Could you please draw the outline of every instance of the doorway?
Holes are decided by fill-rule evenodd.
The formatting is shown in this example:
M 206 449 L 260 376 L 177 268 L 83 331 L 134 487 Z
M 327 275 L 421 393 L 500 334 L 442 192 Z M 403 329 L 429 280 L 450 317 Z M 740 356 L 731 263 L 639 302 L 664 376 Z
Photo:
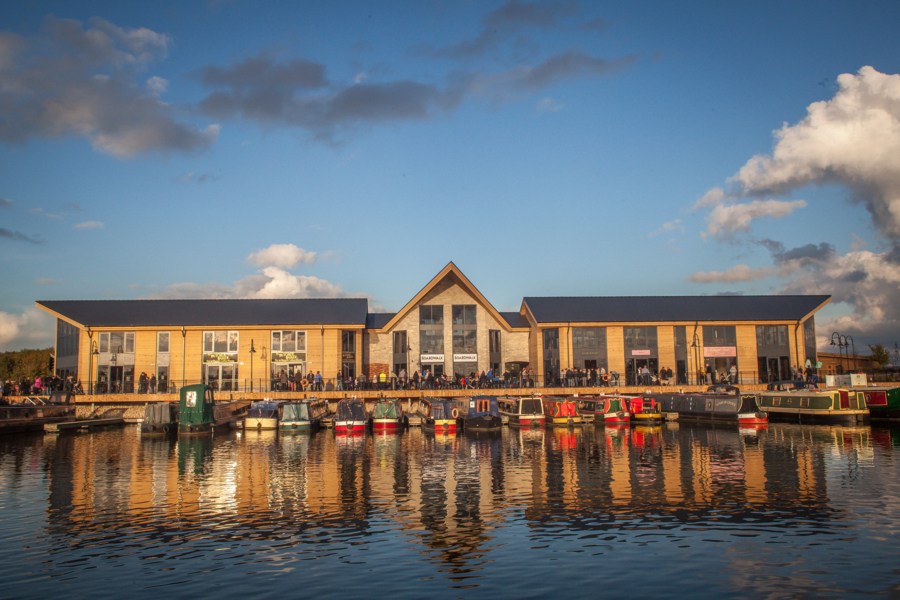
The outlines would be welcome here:
M 658 371 L 658 358 L 650 357 L 652 358 L 629 358 L 626 364 L 626 380 L 628 384 L 637 386 L 646 385 L 651 385 L 654 377 Z M 644 374 L 642 379 L 641 372 L 645 366 L 649 371 L 649 375 Z

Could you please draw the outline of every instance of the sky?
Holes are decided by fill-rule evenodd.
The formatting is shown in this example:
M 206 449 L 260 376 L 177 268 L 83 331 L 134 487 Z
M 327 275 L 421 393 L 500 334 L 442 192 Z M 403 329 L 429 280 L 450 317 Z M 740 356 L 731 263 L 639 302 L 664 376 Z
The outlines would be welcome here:
M 900 2 L 738 2 L 438 1 L 394 2 L 182 0 L 175 2 L 0 2 L 0 331 L 0 350 L 53 346 L 54 323 L 33 304 L 38 300 L 170 298 L 367 297 L 371 312 L 396 312 L 452 260 L 499 311 L 518 311 L 523 297 L 748 294 L 829 294 L 834 300 L 816 316 L 821 349 L 835 333 L 851 338 L 861 354 L 874 342 L 893 348 L 900 334 Z

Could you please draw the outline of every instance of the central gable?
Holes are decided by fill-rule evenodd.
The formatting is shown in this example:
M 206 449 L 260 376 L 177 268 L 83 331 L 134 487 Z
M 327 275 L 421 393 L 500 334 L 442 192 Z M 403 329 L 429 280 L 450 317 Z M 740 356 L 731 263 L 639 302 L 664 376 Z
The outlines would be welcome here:
M 459 289 L 492 316 L 494 320 L 508 331 L 512 330 L 506 318 L 499 312 L 492 305 L 458 268 L 455 264 L 451 261 L 399 311 L 385 324 L 377 330 L 381 333 L 392 329 L 412 311 L 422 304 L 427 304 L 442 296 L 452 293 L 454 289 Z

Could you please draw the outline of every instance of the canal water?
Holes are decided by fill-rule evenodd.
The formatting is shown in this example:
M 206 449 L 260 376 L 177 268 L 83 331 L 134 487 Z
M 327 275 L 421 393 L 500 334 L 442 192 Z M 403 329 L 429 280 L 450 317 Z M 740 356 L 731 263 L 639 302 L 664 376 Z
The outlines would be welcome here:
M 760 430 L 669 423 L 659 427 L 553 429 L 442 436 L 415 429 L 396 434 L 342 438 L 327 430 L 311 434 L 242 433 L 171 440 L 142 438 L 137 426 L 92 433 L 2 437 L 0 441 L 0 597 L 70 597 L 370 597 L 662 597 L 831 598 L 900 596 L 900 428 L 772 425 Z

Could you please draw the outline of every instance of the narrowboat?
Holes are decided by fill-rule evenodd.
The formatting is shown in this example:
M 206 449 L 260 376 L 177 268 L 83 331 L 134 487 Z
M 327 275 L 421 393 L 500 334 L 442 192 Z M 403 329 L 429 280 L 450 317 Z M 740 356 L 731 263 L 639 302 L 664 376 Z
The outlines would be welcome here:
M 506 416 L 508 419 L 508 425 L 516 427 L 540 427 L 544 426 L 545 422 L 542 399 L 536 396 L 529 396 L 525 397 L 502 397 L 498 399 L 498 403 L 501 417 Z
M 265 400 L 252 402 L 244 420 L 244 430 L 278 430 L 279 416 L 282 402 L 265 399 Z
M 654 425 L 662 423 L 662 413 L 659 403 L 651 396 L 638 396 L 634 397 L 629 397 L 627 401 L 632 423 L 636 425 Z
M 368 419 L 364 403 L 361 399 L 355 398 L 343 398 L 338 402 L 335 415 L 333 417 L 333 425 L 335 434 L 342 435 L 359 435 L 365 433 L 366 426 Z
M 180 393 L 178 415 L 178 434 L 183 435 L 202 434 L 226 430 L 243 418 L 246 414 L 249 402 L 244 400 L 240 400 L 221 403 L 215 403 L 213 388 L 201 383 L 182 387 Z
M 299 431 L 310 431 L 319 428 L 321 421 L 327 411 L 327 401 L 314 398 L 287 402 L 282 405 L 279 426 L 279 430 L 284 432 Z
M 768 416 L 757 401 L 757 396 L 750 394 L 741 394 L 738 388 L 731 386 L 712 386 L 704 393 L 667 393 L 654 395 L 663 413 L 676 413 L 679 420 L 712 421 L 732 422 L 742 426 L 760 426 L 768 423 Z
M 871 419 L 876 420 L 896 420 L 900 419 L 900 386 L 873 386 L 861 390 L 857 390 L 857 394 L 863 396 L 863 399 L 869 411 Z
M 577 398 L 577 409 L 582 416 L 585 422 L 602 423 L 608 425 L 629 425 L 631 418 L 626 397 L 611 395 L 601 395 L 599 396 L 586 396 Z
M 438 433 L 455 434 L 457 430 L 457 420 L 460 413 L 453 400 L 444 398 L 429 398 L 424 400 L 427 404 L 426 414 L 423 427 L 427 431 L 431 431 Z
M 499 412 L 498 398 L 494 396 L 473 396 L 467 399 L 462 399 L 464 406 L 460 420 L 465 431 L 493 431 L 500 430 L 502 426 L 502 421 Z
M 760 392 L 757 397 L 760 408 L 767 413 L 770 420 L 786 421 L 804 423 L 823 423 L 852 425 L 866 422 L 869 417 L 869 411 L 866 406 L 864 394 L 852 393 L 846 389 L 772 391 Z
M 370 417 L 370 421 L 373 431 L 389 433 L 398 431 L 402 426 L 404 418 L 400 400 L 396 398 L 381 398 L 376 401 Z
M 167 436 L 177 434 L 178 429 L 177 406 L 173 403 L 162 402 L 158 403 L 148 403 L 145 407 L 144 417 L 141 423 L 141 432 L 142 436 Z
M 576 402 L 568 397 L 547 397 L 543 398 L 543 408 L 545 416 L 545 421 L 546 425 L 565 426 L 579 425 L 583 423 L 583 416 L 578 412 Z

